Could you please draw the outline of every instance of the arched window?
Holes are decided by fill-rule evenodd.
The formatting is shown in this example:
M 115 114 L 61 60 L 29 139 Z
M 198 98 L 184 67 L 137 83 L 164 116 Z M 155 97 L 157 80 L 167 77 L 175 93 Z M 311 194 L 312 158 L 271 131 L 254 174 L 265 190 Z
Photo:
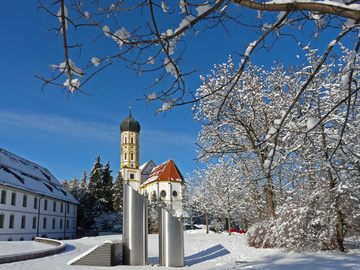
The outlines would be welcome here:
M 172 193 L 174 197 L 177 197 L 178 196 L 178 192 L 175 190 L 174 189 L 173 193 Z
M 160 195 L 162 198 L 166 197 L 166 191 L 164 190 L 163 189 L 160 193 Z
M 130 143 L 133 144 L 134 142 L 134 138 L 132 136 L 130 139 Z
M 126 145 L 127 141 L 127 137 L 124 138 L 124 142 Z
M 132 152 L 130 155 L 130 159 L 133 161 L 134 160 L 134 156 Z
M 124 153 L 124 160 L 127 160 L 127 153 Z

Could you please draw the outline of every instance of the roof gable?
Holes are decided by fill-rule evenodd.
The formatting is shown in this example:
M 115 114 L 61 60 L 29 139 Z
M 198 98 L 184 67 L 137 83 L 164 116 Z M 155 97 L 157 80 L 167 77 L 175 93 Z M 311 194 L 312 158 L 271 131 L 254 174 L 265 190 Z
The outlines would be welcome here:
M 74 203 L 78 203 L 76 200 L 49 171 L 45 168 L 0 148 L 0 184 L 43 195 Z
M 179 181 L 183 182 L 184 178 L 172 159 L 171 159 L 167 161 L 154 168 L 147 179 L 143 184 L 144 185 L 148 184 L 154 181 L 168 180 L 171 181 Z

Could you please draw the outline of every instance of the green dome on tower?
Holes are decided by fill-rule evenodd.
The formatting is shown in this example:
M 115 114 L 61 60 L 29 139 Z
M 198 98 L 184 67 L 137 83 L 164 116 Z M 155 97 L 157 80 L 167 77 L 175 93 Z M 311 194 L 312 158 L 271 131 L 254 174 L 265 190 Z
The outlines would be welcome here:
M 131 112 L 130 111 L 130 115 L 121 122 L 120 126 L 120 130 L 121 132 L 126 131 L 131 131 L 139 133 L 141 128 L 139 122 L 134 119 L 131 114 Z

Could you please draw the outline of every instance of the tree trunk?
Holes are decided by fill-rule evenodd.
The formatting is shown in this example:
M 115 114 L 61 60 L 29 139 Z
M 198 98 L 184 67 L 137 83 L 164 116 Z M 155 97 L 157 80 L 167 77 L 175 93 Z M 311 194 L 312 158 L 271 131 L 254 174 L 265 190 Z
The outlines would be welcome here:
M 276 217 L 275 216 L 275 210 L 274 195 L 272 185 L 270 181 L 272 180 L 269 180 L 269 182 L 264 188 L 266 203 L 268 218 Z
M 229 235 L 231 235 L 231 221 L 230 212 L 228 212 L 228 227 Z
M 345 249 L 343 244 L 344 240 L 344 225 L 342 216 L 341 212 L 338 208 L 337 202 L 335 207 L 336 209 L 336 210 L 338 225 L 337 237 L 339 249 L 340 250 L 338 251 L 345 252 Z
M 210 233 L 209 232 L 208 216 L 208 215 L 207 211 L 206 213 L 205 211 L 205 215 L 206 227 L 206 234 Z

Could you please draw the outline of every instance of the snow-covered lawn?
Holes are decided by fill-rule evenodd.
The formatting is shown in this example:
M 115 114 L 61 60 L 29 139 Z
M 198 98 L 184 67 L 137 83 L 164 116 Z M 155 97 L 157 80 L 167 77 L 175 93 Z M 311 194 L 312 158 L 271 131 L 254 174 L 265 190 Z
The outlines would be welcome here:
M 208 269 L 286 269 L 343 269 L 360 270 L 360 249 L 359 242 L 357 242 L 357 248 L 352 248 L 348 254 L 342 254 L 338 252 L 323 252 L 302 254 L 290 253 L 286 253 L 277 249 L 259 249 L 251 248 L 246 245 L 246 236 L 237 234 L 230 236 L 226 234 L 217 234 L 213 233 L 206 235 L 203 229 L 195 231 L 187 231 L 185 234 L 185 269 L 195 269 L 199 270 Z M 38 259 L 7 264 L 0 265 L 0 269 L 23 270 L 42 269 L 109 269 L 104 267 L 68 266 L 67 262 L 106 240 L 118 240 L 122 238 L 122 235 L 105 235 L 107 236 L 90 237 L 74 240 L 66 240 L 67 247 L 65 251 L 59 254 Z M 149 253 L 148 266 L 116 266 L 111 269 L 122 269 L 126 270 L 135 269 L 143 269 L 166 268 L 158 266 L 158 235 L 149 234 Z M 35 247 L 33 242 L 1 242 L 0 249 L 1 255 L 8 254 L 12 251 L 18 253 L 29 251 L 29 248 L 47 248 L 42 245 Z

